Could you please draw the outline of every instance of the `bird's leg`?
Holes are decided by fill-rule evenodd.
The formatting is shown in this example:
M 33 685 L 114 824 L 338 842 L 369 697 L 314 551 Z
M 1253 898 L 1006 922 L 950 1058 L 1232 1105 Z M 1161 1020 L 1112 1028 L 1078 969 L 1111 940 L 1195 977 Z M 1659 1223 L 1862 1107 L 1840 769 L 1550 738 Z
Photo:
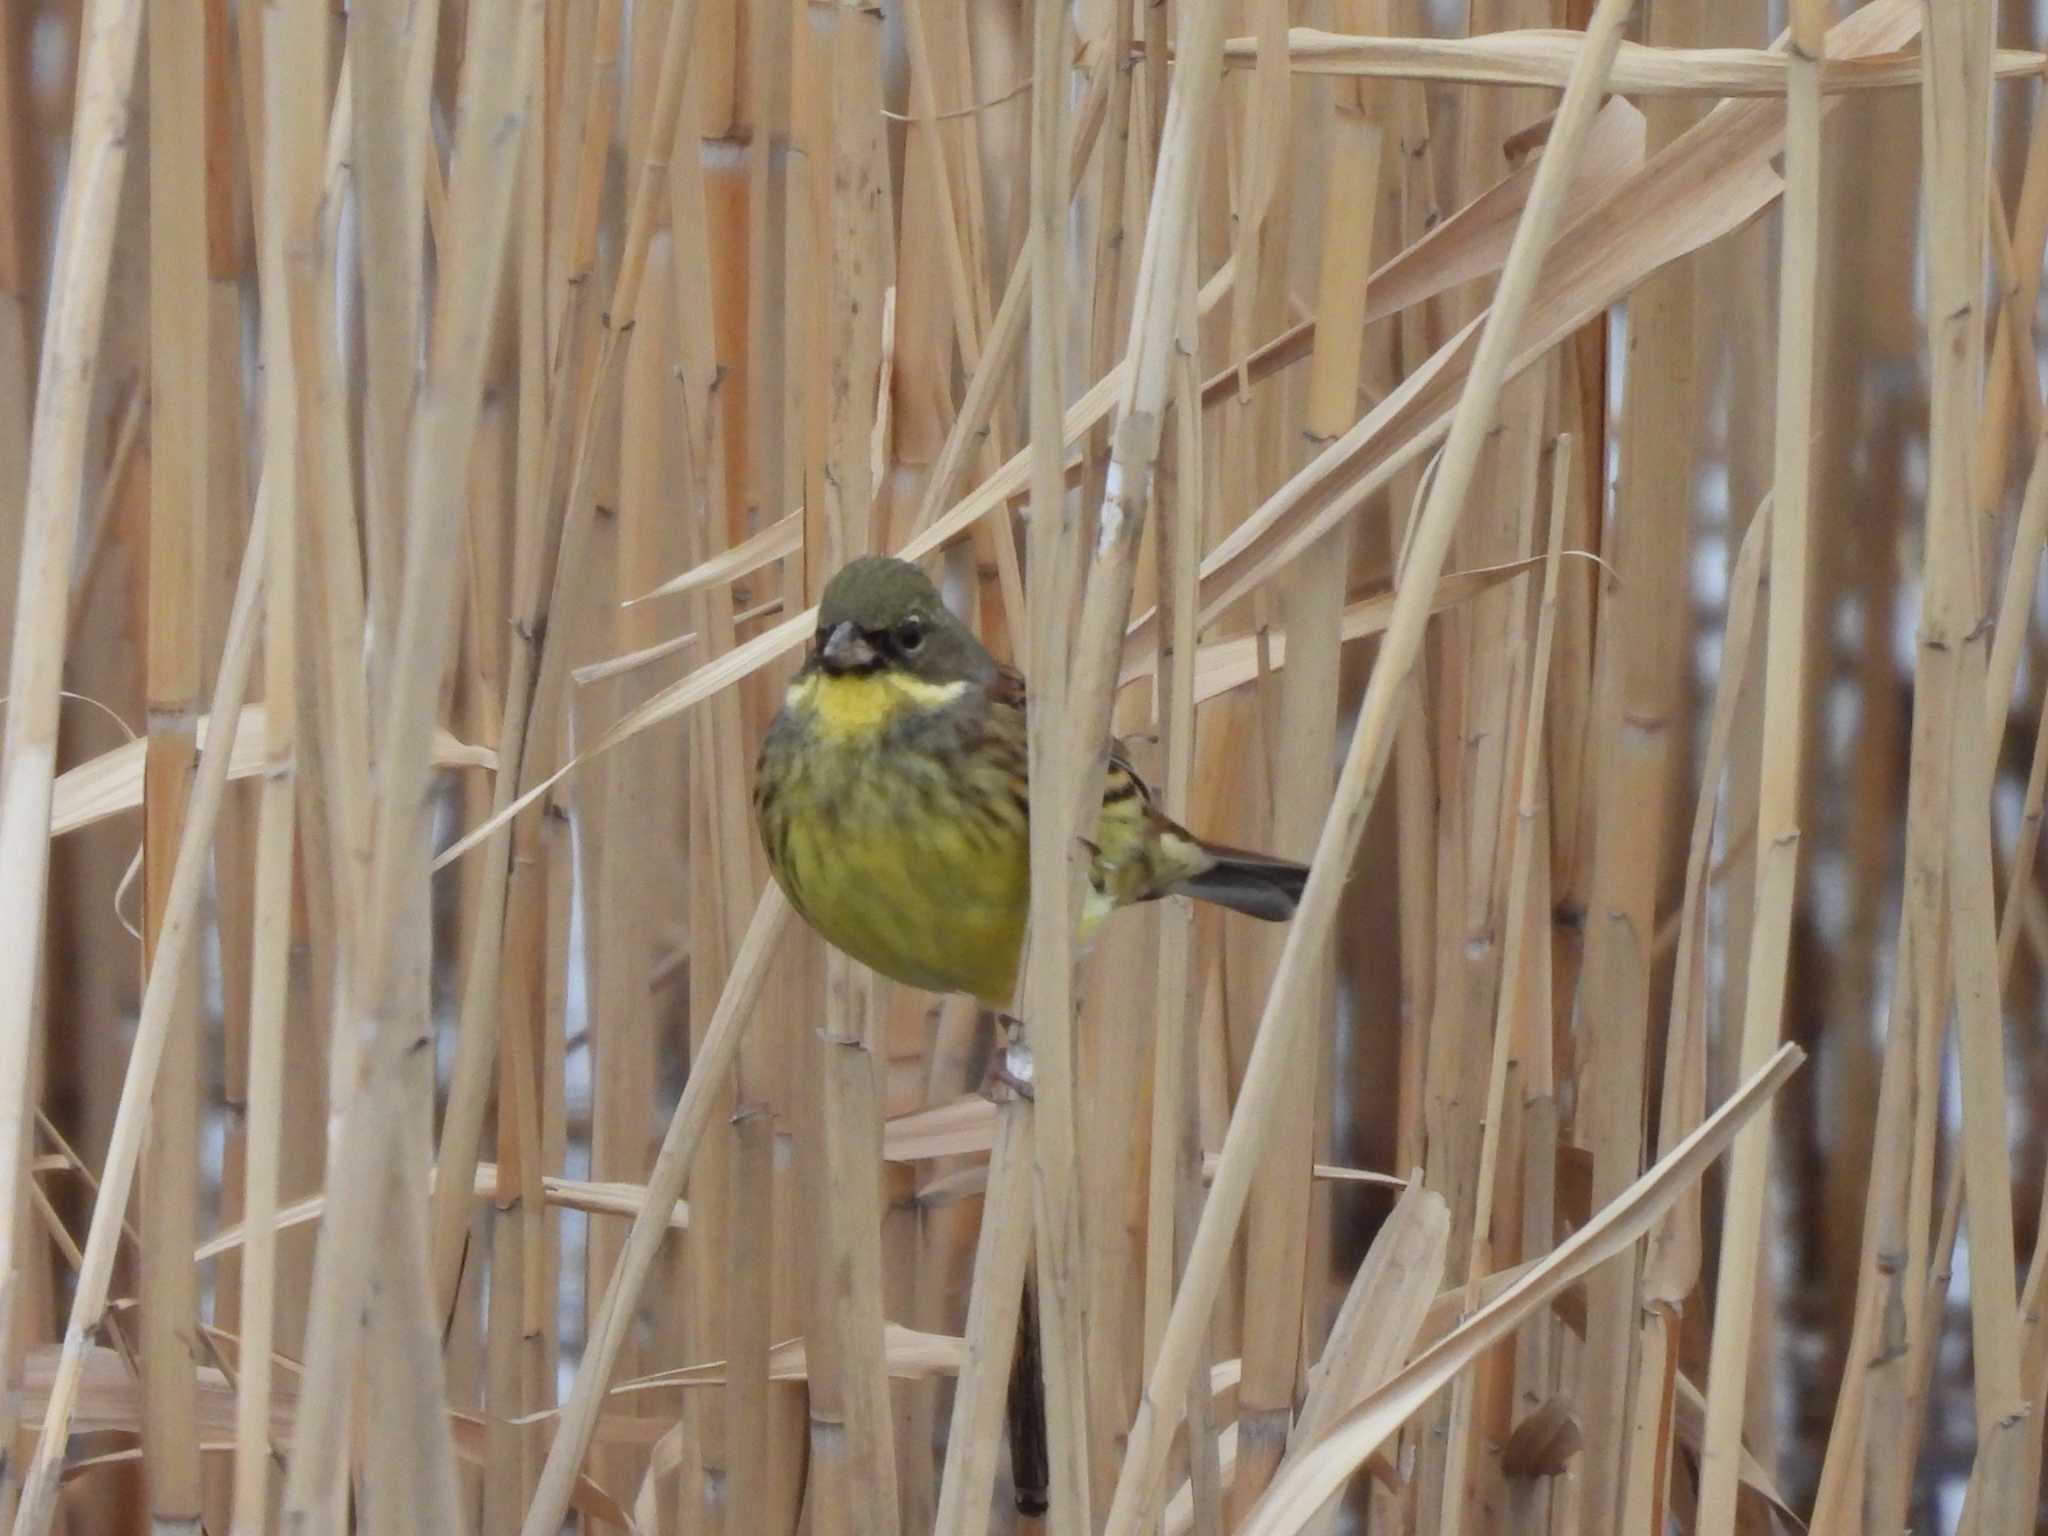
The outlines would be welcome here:
M 1029 1100 L 1035 1099 L 1033 1060 L 1030 1048 L 1026 1042 L 1024 1022 L 1005 1013 L 995 1013 L 994 1018 L 1000 1034 L 980 1091 L 983 1096 L 997 1102 L 1013 1096 Z

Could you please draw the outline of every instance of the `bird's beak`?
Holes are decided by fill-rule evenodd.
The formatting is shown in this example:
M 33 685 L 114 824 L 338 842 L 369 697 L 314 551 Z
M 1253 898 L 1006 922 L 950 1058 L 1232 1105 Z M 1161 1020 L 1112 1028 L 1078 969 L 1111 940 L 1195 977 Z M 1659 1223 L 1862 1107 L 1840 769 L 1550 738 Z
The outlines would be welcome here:
M 825 638 L 820 647 L 820 661 L 828 672 L 835 674 L 859 671 L 873 664 L 877 657 L 875 649 L 861 634 L 857 626 L 850 620 L 836 626 Z

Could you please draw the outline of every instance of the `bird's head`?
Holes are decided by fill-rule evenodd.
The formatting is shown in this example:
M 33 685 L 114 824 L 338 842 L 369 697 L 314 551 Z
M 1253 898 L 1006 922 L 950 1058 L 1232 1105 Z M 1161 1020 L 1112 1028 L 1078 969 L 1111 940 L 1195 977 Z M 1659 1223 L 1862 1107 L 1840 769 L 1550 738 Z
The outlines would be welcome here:
M 945 606 L 935 586 L 916 565 L 890 557 L 865 557 L 846 564 L 827 584 L 819 606 L 819 620 L 806 670 L 816 669 L 834 678 L 892 673 L 935 684 L 984 681 L 993 672 L 993 663 L 974 635 Z

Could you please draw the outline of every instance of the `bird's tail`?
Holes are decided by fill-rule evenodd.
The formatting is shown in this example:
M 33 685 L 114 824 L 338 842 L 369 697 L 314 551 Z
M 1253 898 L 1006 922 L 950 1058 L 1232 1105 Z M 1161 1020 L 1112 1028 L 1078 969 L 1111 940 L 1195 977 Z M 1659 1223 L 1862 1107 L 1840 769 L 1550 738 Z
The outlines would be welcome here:
M 1286 921 L 1293 916 L 1299 904 L 1309 872 L 1308 866 L 1276 857 L 1205 842 L 1199 846 L 1213 861 L 1208 867 L 1174 885 L 1172 893 L 1210 902 L 1265 921 Z
M 1027 1276 L 1021 1300 L 1017 1338 L 1007 1396 L 1006 1426 L 1010 1445 L 1016 1510 L 1025 1520 L 1035 1521 L 1049 1511 L 1049 1446 L 1035 1286 Z

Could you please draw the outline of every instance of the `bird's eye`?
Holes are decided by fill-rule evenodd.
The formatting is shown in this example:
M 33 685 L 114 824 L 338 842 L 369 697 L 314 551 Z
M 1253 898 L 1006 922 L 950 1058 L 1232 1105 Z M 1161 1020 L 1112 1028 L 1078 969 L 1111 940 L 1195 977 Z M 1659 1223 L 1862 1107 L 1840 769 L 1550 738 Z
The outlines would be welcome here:
M 925 637 L 925 627 L 921 619 L 913 616 L 902 621 L 895 629 L 893 638 L 898 649 L 905 654 L 914 654 L 922 647 Z

